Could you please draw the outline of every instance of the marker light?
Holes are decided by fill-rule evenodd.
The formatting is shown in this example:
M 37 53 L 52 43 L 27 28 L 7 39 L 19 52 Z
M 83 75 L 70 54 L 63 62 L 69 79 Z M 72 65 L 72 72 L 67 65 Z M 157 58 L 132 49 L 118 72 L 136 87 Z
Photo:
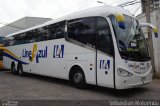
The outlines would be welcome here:
M 158 28 L 156 27 L 154 27 L 153 30 L 154 33 L 156 38 L 158 38 Z
M 123 14 L 117 13 L 119 14 L 114 15 L 116 16 L 116 19 L 120 28 L 125 29 L 125 24 L 124 19 L 125 21 Z

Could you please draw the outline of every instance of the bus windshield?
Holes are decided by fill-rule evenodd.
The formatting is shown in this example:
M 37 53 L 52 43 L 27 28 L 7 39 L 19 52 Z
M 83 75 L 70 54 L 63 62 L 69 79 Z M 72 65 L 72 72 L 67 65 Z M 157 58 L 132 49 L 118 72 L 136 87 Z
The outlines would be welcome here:
M 150 59 L 149 55 L 146 41 L 143 33 L 139 25 L 138 21 L 131 17 L 130 16 L 124 15 L 125 21 L 124 20 L 125 25 L 125 28 L 123 29 L 118 26 L 118 22 L 116 20 L 115 16 L 111 15 L 110 18 L 112 22 L 112 24 L 114 29 L 117 42 L 117 44 L 120 54 L 123 59 L 134 61 L 149 61 Z

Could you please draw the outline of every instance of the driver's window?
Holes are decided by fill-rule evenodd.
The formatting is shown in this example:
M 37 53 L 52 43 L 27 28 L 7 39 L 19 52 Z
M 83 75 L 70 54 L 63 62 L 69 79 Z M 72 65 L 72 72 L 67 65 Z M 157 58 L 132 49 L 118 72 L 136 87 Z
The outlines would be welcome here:
M 112 38 L 110 28 L 108 23 L 106 19 L 104 18 L 99 17 L 98 19 L 97 17 L 97 29 L 98 33 L 97 40 L 98 44 L 97 42 L 97 49 L 100 50 L 100 51 L 110 55 L 113 55 L 113 48 L 114 50 L 113 45 Z

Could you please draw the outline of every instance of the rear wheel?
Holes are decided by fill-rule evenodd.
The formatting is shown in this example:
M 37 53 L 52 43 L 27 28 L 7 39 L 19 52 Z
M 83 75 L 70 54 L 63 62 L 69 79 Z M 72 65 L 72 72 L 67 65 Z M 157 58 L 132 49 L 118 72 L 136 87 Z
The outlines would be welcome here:
M 17 69 L 19 70 L 17 70 L 19 75 L 22 76 L 24 75 L 23 68 L 21 64 L 19 64 Z
M 85 89 L 87 86 L 84 73 L 83 73 L 82 69 L 77 68 L 73 68 L 70 76 L 70 81 L 73 86 L 80 89 Z
M 11 71 L 12 73 L 17 75 L 18 73 L 15 66 L 15 63 L 12 63 L 11 67 Z

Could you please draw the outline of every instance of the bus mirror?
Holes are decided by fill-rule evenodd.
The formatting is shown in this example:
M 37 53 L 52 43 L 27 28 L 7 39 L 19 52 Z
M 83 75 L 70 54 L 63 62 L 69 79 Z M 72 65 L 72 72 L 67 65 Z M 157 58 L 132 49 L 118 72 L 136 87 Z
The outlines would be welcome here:
M 123 29 L 125 29 L 125 24 L 124 19 L 125 21 L 123 14 L 117 14 L 115 15 L 116 17 L 116 21 L 118 22 L 118 26 Z
M 155 37 L 158 38 L 158 28 L 156 27 L 154 27 L 153 30 Z
M 158 38 L 158 28 L 155 26 L 149 23 L 140 23 L 140 26 L 143 27 L 148 27 L 152 28 L 153 31 L 156 38 Z

